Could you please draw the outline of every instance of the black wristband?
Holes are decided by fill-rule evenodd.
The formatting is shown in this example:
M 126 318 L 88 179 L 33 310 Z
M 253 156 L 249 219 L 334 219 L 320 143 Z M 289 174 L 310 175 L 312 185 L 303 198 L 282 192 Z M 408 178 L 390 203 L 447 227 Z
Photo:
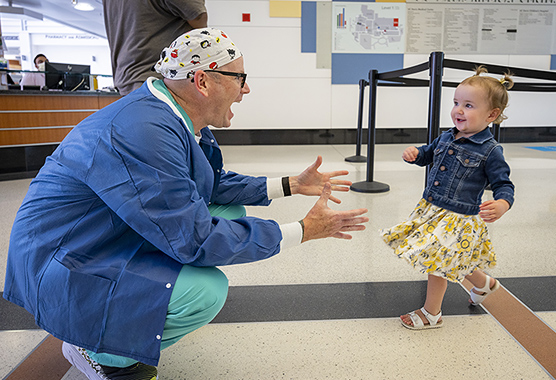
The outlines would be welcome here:
M 282 185 L 284 196 L 291 196 L 291 191 L 289 182 L 289 178 L 287 175 L 286 177 L 282 177 Z

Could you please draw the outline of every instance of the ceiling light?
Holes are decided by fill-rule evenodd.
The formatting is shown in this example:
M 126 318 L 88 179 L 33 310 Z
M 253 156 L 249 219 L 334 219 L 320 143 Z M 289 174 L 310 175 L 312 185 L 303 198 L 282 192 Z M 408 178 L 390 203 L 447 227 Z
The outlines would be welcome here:
M 92 11 L 95 9 L 91 4 L 84 2 L 76 2 L 76 5 L 75 3 L 74 8 L 80 11 Z

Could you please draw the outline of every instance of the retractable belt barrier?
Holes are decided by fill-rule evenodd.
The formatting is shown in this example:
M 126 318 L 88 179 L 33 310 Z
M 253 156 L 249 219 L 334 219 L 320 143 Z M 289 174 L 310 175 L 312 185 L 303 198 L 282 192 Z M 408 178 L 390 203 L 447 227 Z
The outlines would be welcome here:
M 440 108 L 442 87 L 457 87 L 459 83 L 442 80 L 444 68 L 468 71 L 475 71 L 478 66 L 485 66 L 490 74 L 497 74 L 502 75 L 509 72 L 513 78 L 517 77 L 547 81 L 554 81 L 554 83 L 537 83 L 533 82 L 521 83 L 514 81 L 514 86 L 508 91 L 529 92 L 556 92 L 556 72 L 529 69 L 475 62 L 445 59 L 443 52 L 432 52 L 427 62 L 403 69 L 380 73 L 372 68 L 369 72 L 367 80 L 363 79 L 359 80 L 359 97 L 358 120 L 356 139 L 356 154 L 345 159 L 349 162 L 367 162 L 366 181 L 352 183 L 351 190 L 366 193 L 380 193 L 389 191 L 389 185 L 374 180 L 374 153 L 376 130 L 375 120 L 376 116 L 377 86 L 394 87 L 429 87 L 428 117 L 427 128 L 427 145 L 440 135 Z M 366 158 L 361 155 L 364 92 L 367 85 L 369 89 L 368 138 Z M 410 78 L 405 76 L 429 70 L 429 80 Z M 495 139 L 499 141 L 500 133 L 500 124 L 493 124 L 493 134 Z

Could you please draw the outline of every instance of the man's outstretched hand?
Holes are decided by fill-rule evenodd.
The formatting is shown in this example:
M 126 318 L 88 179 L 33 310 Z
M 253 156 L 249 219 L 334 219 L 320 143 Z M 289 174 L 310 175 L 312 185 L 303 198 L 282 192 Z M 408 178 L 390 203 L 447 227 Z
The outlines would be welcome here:
M 349 174 L 348 170 L 344 170 L 322 173 L 317 170 L 321 165 L 323 160 L 321 155 L 319 155 L 314 163 L 307 168 L 299 176 L 290 177 L 290 188 L 292 194 L 300 194 L 310 196 L 317 196 L 321 195 L 325 183 L 331 183 L 331 191 L 338 191 L 347 192 L 352 183 L 351 181 L 345 180 L 333 179 L 333 178 Z M 341 203 L 340 199 L 330 195 L 329 199 L 337 204 Z
M 332 200 L 331 194 L 332 186 L 330 183 L 325 183 L 319 199 L 303 220 L 304 224 L 304 233 L 303 242 L 310 240 L 331 237 L 351 240 L 352 236 L 345 232 L 360 231 L 365 230 L 366 227 L 362 224 L 368 222 L 369 218 L 362 215 L 368 212 L 366 208 L 355 209 L 347 211 L 335 211 L 329 208 L 327 204 L 328 200 Z M 320 161 L 317 159 L 316 164 Z

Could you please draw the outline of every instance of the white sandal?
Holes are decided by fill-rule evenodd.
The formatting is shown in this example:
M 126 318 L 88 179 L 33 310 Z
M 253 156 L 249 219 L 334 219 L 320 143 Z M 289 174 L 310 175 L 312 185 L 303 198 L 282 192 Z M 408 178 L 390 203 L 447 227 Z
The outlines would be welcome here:
M 486 280 L 485 285 L 481 288 L 473 287 L 470 292 L 471 304 L 475 306 L 481 304 L 488 295 L 494 292 L 499 289 L 500 285 L 499 281 L 495 279 L 495 283 L 491 288 L 490 286 L 491 280 L 490 276 L 486 275 Z M 477 294 L 479 293 L 485 293 L 483 294 Z
M 414 311 L 408 313 L 410 318 L 414 325 L 409 325 L 405 323 L 401 320 L 402 325 L 408 329 L 417 330 L 436 328 L 439 328 L 443 326 L 443 321 L 438 319 L 442 318 L 442 313 L 440 312 L 436 315 L 430 314 L 423 306 L 420 310 L 428 321 L 430 324 L 425 325 L 422 320 L 420 316 Z

